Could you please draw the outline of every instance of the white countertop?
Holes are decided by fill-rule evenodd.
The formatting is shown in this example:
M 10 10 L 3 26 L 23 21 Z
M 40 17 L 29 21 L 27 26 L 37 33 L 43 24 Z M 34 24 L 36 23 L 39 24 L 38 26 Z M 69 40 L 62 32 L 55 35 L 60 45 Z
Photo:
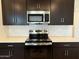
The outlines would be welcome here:
M 24 37 L 21 36 L 17 37 L 0 37 L 0 43 L 21 43 L 25 42 L 25 40 L 29 37 Z M 51 35 L 50 39 L 53 41 L 51 42 L 79 42 L 79 37 L 53 37 Z

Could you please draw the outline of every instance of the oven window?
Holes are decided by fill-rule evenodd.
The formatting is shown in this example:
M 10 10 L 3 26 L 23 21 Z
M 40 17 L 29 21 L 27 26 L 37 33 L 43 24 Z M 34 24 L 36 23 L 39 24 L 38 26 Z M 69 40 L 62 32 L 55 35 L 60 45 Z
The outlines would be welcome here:
M 41 14 L 29 14 L 28 17 L 28 22 L 43 22 L 43 15 Z

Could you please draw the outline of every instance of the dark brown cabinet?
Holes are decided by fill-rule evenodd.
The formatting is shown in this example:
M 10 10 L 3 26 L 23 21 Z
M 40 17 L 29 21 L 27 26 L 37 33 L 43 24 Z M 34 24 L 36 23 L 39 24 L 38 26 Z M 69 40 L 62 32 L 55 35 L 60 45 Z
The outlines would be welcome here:
M 12 44 L 14 45 L 14 54 L 13 59 L 24 59 L 24 43 L 16 43 Z
M 3 15 L 2 13 L 3 17 L 3 24 L 6 25 L 28 25 L 27 22 L 27 11 L 50 11 L 50 24 L 48 25 L 73 25 L 74 13 L 74 0 L 2 0 L 2 11 Z
M 26 3 L 27 7 L 28 12 L 30 10 L 34 10 L 38 8 L 38 0 L 27 0 L 27 5 Z
M 74 42 L 63 43 L 59 42 L 61 43 L 53 43 L 52 46 L 25 46 L 24 43 L 0 43 L 0 59 L 79 59 L 79 41 L 78 43 L 76 42 L 72 43 Z
M 68 43 L 56 43 L 54 44 L 53 45 L 53 59 L 79 59 L 79 48 L 78 44 Z
M 27 24 L 26 10 L 26 0 L 2 0 L 2 4 L 3 16 L 3 24 L 6 25 L 23 25 Z
M 24 43 L 0 43 L 0 59 L 24 59 Z
M 0 59 L 13 59 L 13 45 L 7 44 L 0 44 Z
M 23 25 L 27 24 L 26 9 L 26 0 L 14 0 L 13 4 L 14 12 L 15 21 L 16 25 Z
M 74 0 L 51 0 L 51 17 L 50 15 L 51 19 L 50 17 L 51 21 L 50 20 L 51 23 L 49 24 L 54 25 L 73 25 L 74 13 Z
M 37 10 L 35 11 L 39 10 L 44 11 L 42 10 L 46 11 L 50 10 L 50 0 L 27 0 L 27 10 L 35 10 L 33 11 Z
M 12 24 L 10 25 L 15 24 L 14 19 L 14 12 L 12 6 L 13 0 L 2 0 L 2 6 L 3 18 L 3 24 L 5 25 L 9 25 Z

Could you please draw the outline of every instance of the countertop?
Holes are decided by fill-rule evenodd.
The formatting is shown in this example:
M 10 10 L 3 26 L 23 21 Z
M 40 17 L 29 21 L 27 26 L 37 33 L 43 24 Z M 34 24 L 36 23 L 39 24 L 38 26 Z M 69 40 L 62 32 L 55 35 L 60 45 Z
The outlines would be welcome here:
M 16 37 L 0 37 L 0 43 L 21 43 L 25 42 L 25 41 L 28 37 L 29 36 L 25 37 L 27 36 L 22 37 L 24 36 L 20 36 Z M 50 36 L 50 38 L 52 41 L 53 42 L 79 42 L 79 37 L 56 37 Z

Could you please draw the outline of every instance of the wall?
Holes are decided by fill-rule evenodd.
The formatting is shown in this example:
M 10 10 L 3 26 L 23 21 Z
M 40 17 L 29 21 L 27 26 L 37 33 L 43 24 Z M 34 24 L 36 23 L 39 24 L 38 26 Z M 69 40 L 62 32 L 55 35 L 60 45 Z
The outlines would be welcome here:
M 74 33 L 75 37 L 79 37 L 79 0 L 75 0 L 75 7 L 74 20 Z
M 0 1 L 0 37 L 6 37 L 7 35 L 7 27 L 2 25 L 2 11 L 1 4 L 1 0 Z
M 12 36 L 24 36 L 28 35 L 29 28 L 30 29 L 37 29 L 37 27 L 40 28 L 40 27 L 44 29 L 44 28 L 48 28 L 46 29 L 48 30 L 50 35 L 55 36 L 74 36 L 72 35 L 77 36 L 79 35 L 79 22 L 78 24 L 79 20 L 78 21 L 79 17 L 78 14 L 79 16 L 79 0 L 75 0 L 75 7 L 74 20 L 74 26 L 63 26 L 65 25 L 61 26 L 46 26 L 48 27 L 44 26 L 3 26 L 2 23 L 2 13 L 1 4 L 1 0 L 0 1 L 0 36 L 5 36 L 3 37 Z

